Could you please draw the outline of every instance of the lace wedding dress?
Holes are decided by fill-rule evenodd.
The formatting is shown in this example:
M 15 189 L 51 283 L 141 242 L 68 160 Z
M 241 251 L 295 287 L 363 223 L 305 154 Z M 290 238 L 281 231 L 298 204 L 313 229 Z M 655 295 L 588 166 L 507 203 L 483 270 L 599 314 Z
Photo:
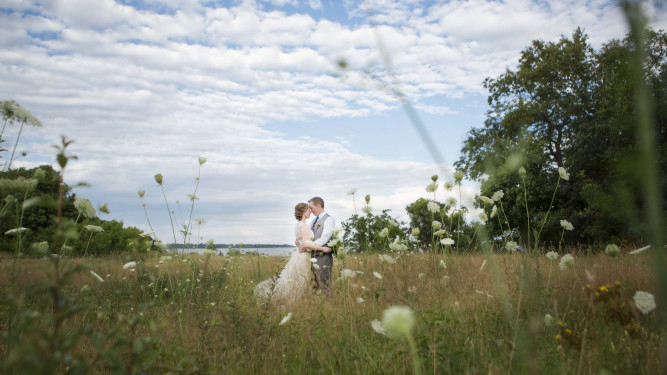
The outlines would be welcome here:
M 277 278 L 273 278 L 265 280 L 260 283 L 255 287 L 254 292 L 255 296 L 264 299 L 269 299 L 281 304 L 287 304 L 295 302 L 300 299 L 312 289 L 312 285 L 311 281 L 312 277 L 310 257 L 310 253 L 306 252 L 300 253 L 296 248 L 287 263 Z M 295 228 L 296 239 L 300 242 L 300 231 L 302 227 L 307 228 L 310 234 L 310 238 L 313 239 L 313 233 L 304 222 L 298 222 Z

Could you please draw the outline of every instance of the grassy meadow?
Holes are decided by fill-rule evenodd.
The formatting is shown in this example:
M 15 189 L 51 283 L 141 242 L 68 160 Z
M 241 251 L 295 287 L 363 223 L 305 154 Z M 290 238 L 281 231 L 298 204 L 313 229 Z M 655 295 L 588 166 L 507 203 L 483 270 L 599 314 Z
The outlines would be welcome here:
M 151 254 L 124 269 L 127 260 L 121 257 L 73 258 L 65 261 L 64 268 L 83 263 L 90 268 L 73 273 L 64 290 L 80 308 L 61 322 L 60 332 L 80 332 L 79 339 L 69 343 L 72 360 L 83 358 L 90 371 L 105 373 L 331 373 L 343 374 L 444 373 L 657 373 L 660 364 L 658 324 L 654 311 L 644 315 L 633 306 L 632 297 L 637 290 L 655 293 L 650 254 L 629 255 L 624 251 L 616 259 L 602 254 L 576 257 L 572 267 L 561 271 L 558 260 L 516 253 L 503 255 L 392 254 L 396 263 L 384 261 L 377 255 L 351 255 L 335 263 L 334 276 L 340 276 L 343 269 L 356 271 L 346 278 L 339 277 L 330 296 L 313 295 L 293 307 L 258 303 L 252 295 L 256 283 L 278 273 L 288 258 L 257 255 L 233 256 L 190 255 L 165 258 Z M 53 280 L 51 261 L 43 259 L 19 259 L 4 254 L 0 261 L 2 293 L 2 332 L 10 331 L 8 314 L 29 316 L 28 323 L 33 328 L 22 333 L 22 343 L 9 352 L 3 364 L 3 372 L 30 373 L 54 372 L 38 364 L 26 367 L 21 361 L 42 351 L 44 358 L 58 355 L 59 346 L 53 344 L 52 301 L 47 284 L 44 293 L 24 293 Z M 417 348 L 414 358 L 406 341 L 376 332 L 370 322 L 382 319 L 384 309 L 394 305 L 411 307 L 416 320 L 412 333 Z M 6 338 L 2 341 L 3 353 L 7 347 Z

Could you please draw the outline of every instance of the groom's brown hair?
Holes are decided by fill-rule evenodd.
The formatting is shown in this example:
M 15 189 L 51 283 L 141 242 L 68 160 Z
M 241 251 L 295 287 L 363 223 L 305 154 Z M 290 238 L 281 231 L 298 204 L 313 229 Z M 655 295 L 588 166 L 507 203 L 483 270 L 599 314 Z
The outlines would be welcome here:
M 322 198 L 318 197 L 313 197 L 307 202 L 312 203 L 315 205 L 319 205 L 322 208 L 324 208 L 324 202 Z

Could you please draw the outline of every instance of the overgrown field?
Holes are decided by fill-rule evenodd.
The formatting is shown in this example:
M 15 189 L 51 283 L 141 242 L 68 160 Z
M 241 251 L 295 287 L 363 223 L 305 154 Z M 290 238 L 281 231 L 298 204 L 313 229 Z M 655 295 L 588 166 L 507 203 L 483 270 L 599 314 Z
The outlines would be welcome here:
M 660 332 L 654 310 L 644 315 L 632 300 L 637 290 L 655 293 L 651 252 L 631 256 L 624 251 L 615 259 L 602 253 L 594 256 L 575 256 L 573 267 L 561 270 L 559 261 L 525 254 L 483 255 L 404 254 L 390 258 L 373 255 L 351 255 L 336 261 L 334 275 L 348 275 L 337 279 L 331 296 L 313 295 L 297 306 L 282 307 L 259 303 L 252 297 L 255 284 L 279 272 L 287 258 L 256 255 L 234 256 L 145 256 L 133 266 L 122 267 L 132 259 L 117 257 L 60 260 L 71 265 L 84 263 L 90 267 L 61 282 L 65 305 L 75 308 L 64 318 L 53 320 L 54 279 L 52 262 L 42 259 L 22 259 L 15 263 L 14 258 L 4 255 L 0 263 L 2 299 L 1 309 L 3 373 L 51 372 L 59 358 L 72 365 L 57 372 L 134 373 L 336 373 L 340 374 L 447 373 L 574 373 L 597 374 L 606 369 L 612 373 L 658 373 Z M 383 311 L 392 306 L 410 306 L 416 321 L 412 333 L 416 343 L 419 368 L 413 368 L 413 358 L 407 341 L 376 332 L 370 322 L 382 319 Z

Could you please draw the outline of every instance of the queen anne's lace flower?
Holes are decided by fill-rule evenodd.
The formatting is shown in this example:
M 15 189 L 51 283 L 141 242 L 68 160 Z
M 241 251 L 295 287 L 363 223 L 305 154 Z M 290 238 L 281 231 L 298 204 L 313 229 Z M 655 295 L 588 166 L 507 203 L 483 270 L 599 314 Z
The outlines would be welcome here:
M 429 201 L 427 204 L 427 210 L 432 213 L 438 213 L 440 210 L 440 204 L 434 201 Z
M 638 291 L 634 294 L 633 299 L 635 305 L 643 314 L 647 314 L 656 308 L 656 305 L 654 297 L 651 293 L 646 292 L 642 291 Z
M 565 254 L 561 259 L 559 266 L 561 270 L 565 270 L 571 268 L 574 264 L 574 257 L 569 254 Z
M 565 230 L 572 231 L 574 228 L 572 224 L 569 221 L 565 220 L 560 220 L 560 224 Z
M 375 332 L 379 334 L 384 335 L 386 334 L 386 331 L 383 325 L 378 319 L 371 321 L 371 326 Z
M 479 197 L 482 201 L 485 205 L 486 204 L 490 205 L 494 203 L 493 200 L 485 196 L 481 195 Z
M 432 224 L 433 229 L 439 230 L 442 226 L 442 223 L 438 221 L 433 221 Z
M 441 244 L 446 246 L 449 245 L 454 245 L 455 241 L 453 239 L 449 238 L 445 238 L 440 241 Z
M 560 178 L 567 181 L 567 179 L 568 181 L 570 176 L 569 174 L 564 167 L 559 167 L 558 170 Z
M 290 312 L 284 317 L 283 318 L 279 324 L 279 325 L 283 325 L 288 322 L 291 318 L 293 314 L 291 313 L 293 312 Z
M 558 257 L 559 257 L 557 253 L 553 251 L 550 251 L 546 253 L 547 260 L 548 259 L 552 261 L 558 259 Z
M 498 190 L 500 191 L 496 191 L 492 196 L 491 199 L 496 202 L 501 200 L 504 196 L 504 194 L 503 190 Z
M 545 326 L 549 327 L 549 326 L 553 325 L 554 319 L 551 315 L 547 313 L 544 318 L 544 320 Z
M 382 323 L 388 336 L 395 338 L 406 337 L 410 335 L 415 323 L 414 315 L 411 309 L 405 306 L 393 306 L 383 311 Z
M 606 254 L 611 257 L 615 257 L 619 255 L 620 255 L 620 250 L 618 246 L 614 244 L 610 244 L 606 246 L 605 251 Z
M 514 252 L 518 250 L 518 245 L 517 243 L 513 241 L 509 241 L 505 246 L 506 249 L 511 252 Z

